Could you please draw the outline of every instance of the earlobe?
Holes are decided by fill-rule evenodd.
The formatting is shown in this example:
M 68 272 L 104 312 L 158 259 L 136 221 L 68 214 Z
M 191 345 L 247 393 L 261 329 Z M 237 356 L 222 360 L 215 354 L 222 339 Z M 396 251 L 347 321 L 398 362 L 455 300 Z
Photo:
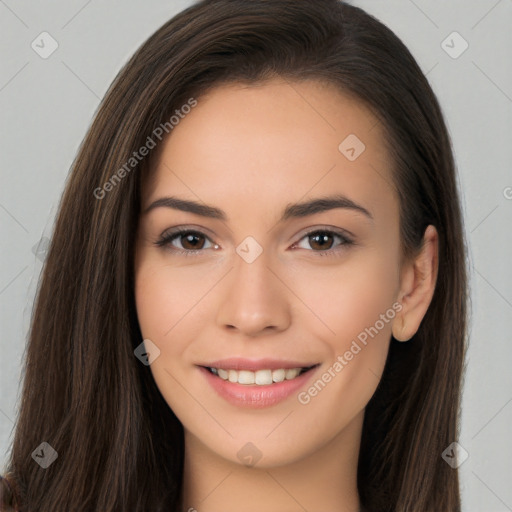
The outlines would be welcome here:
M 395 319 L 392 326 L 392 332 L 393 336 L 396 340 L 400 342 L 405 342 L 411 338 L 404 334 L 406 331 L 406 324 L 403 315 L 398 315 Z
M 402 305 L 402 309 L 395 318 L 392 327 L 393 337 L 398 341 L 402 342 L 410 340 L 417 331 L 423 318 L 427 311 L 432 299 L 436 285 L 438 269 L 438 234 L 435 226 L 429 225 L 425 230 L 422 247 L 417 257 L 403 269 L 399 301 Z

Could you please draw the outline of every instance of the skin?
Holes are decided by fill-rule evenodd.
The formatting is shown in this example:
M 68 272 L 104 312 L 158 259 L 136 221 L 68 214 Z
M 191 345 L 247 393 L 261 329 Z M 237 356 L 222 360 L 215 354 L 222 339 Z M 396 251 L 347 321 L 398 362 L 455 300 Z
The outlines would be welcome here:
M 417 330 L 431 300 L 437 275 L 437 232 L 431 225 L 426 230 L 424 248 L 413 261 L 401 261 L 398 201 L 392 182 L 391 164 L 383 144 L 383 134 L 376 118 L 362 105 L 331 86 L 315 81 L 290 83 L 278 78 L 256 85 L 231 84 L 218 87 L 198 100 L 198 104 L 175 128 L 159 148 L 151 178 L 144 184 L 142 210 L 158 198 L 171 195 L 215 206 L 227 212 L 226 222 L 165 207 L 154 208 L 140 217 L 135 260 L 137 313 L 144 339 L 150 339 L 161 351 L 149 368 L 160 391 L 185 428 L 185 453 L 183 510 L 212 511 L 358 511 L 357 464 L 364 411 L 382 376 L 392 332 L 401 342 L 410 339 Z M 396 302 L 403 307 L 308 404 L 300 404 L 295 393 L 282 402 L 263 409 L 241 409 L 222 399 L 207 383 L 196 364 L 234 356 L 252 358 L 270 357 L 320 363 L 306 389 L 342 356 L 361 332 L 374 324 Z M 280 222 L 281 214 L 286 205 L 336 193 L 345 195 L 368 210 L 374 219 L 352 209 L 338 208 Z M 167 229 L 182 226 L 203 232 L 192 246 L 187 237 L 178 235 L 165 248 L 154 245 Z M 351 162 L 337 148 L 349 134 L 356 134 L 367 149 Z M 244 260 L 235 250 L 247 236 L 252 236 L 264 250 L 251 264 Z M 354 245 L 343 245 L 337 235 L 330 235 L 323 246 L 307 232 L 324 229 L 350 232 Z M 236 454 L 250 441 L 262 455 L 254 467 L 246 467 Z M 193 256 L 178 253 L 197 247 Z

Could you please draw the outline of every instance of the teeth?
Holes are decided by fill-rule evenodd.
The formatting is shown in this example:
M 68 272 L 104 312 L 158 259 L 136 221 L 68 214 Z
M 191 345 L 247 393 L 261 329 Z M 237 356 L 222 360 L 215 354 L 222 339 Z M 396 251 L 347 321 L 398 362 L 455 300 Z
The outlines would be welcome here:
M 272 371 L 270 370 L 260 370 L 254 373 L 255 377 L 255 383 L 259 385 L 267 385 L 271 384 L 273 380 L 272 377 Z M 251 373 L 253 372 L 249 372 L 247 373 Z
M 247 385 L 269 385 L 287 380 L 291 380 L 297 377 L 301 372 L 303 368 L 283 369 L 278 369 L 274 370 L 266 369 L 256 371 L 256 372 L 244 370 L 239 370 L 241 371 L 210 368 L 211 372 L 224 380 L 228 380 L 229 382 Z
M 223 369 L 218 369 L 217 372 L 218 376 L 219 376 L 225 380 L 227 380 L 229 375 L 229 372 Z
M 285 380 L 286 376 L 286 370 L 282 369 L 277 369 L 279 370 L 273 370 L 272 373 L 272 378 L 273 382 L 281 382 Z
M 238 372 L 238 383 L 250 385 L 255 383 L 255 373 L 251 371 L 245 371 L 243 370 Z

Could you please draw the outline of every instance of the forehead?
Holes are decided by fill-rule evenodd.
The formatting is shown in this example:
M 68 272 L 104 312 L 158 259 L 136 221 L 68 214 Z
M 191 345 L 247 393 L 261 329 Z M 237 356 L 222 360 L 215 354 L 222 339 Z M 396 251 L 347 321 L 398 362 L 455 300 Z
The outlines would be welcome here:
M 385 149 L 382 127 L 375 116 L 360 102 L 342 93 L 332 85 L 314 81 L 292 82 L 281 79 L 276 79 L 260 84 L 230 84 L 217 87 L 197 99 L 197 106 L 182 118 L 162 144 L 149 180 L 146 184 L 143 202 L 147 203 L 162 194 L 176 195 L 215 204 L 227 200 L 234 209 L 256 208 L 259 200 L 265 198 L 264 205 L 294 202 L 303 197 L 338 192 L 367 203 L 370 210 L 379 206 L 388 207 L 395 200 L 390 163 Z

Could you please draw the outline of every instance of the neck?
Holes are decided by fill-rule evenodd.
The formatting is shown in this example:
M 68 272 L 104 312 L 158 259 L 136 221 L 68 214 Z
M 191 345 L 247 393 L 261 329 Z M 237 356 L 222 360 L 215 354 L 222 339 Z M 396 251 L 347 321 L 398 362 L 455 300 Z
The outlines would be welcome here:
M 218 455 L 185 429 L 185 457 L 182 500 L 182 510 L 186 512 L 211 512 L 215 511 L 232 512 L 243 510 L 286 510 L 292 512 L 323 512 L 327 510 L 334 512 L 359 512 L 360 506 L 357 484 L 357 467 L 364 410 L 334 438 L 325 443 L 312 453 L 306 454 L 300 459 L 286 464 L 264 467 L 264 458 L 255 467 L 248 467 Z

